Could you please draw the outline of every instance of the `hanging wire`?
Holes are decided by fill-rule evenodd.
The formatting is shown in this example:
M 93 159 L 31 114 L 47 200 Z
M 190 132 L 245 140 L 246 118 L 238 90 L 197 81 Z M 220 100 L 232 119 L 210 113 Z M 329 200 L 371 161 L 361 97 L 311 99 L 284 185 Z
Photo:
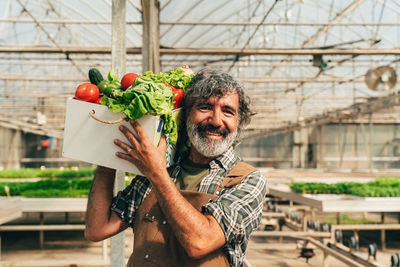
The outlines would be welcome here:
M 238 37 L 233 45 L 233 47 L 234 47 L 239 44 L 240 39 L 243 34 L 245 33 L 247 26 L 248 25 L 244 25 L 241 32 L 238 36 Z M 263 1 L 259 1 L 257 4 L 257 5 L 254 9 L 252 13 L 249 17 L 250 18 L 254 17 L 256 13 L 256 12 L 260 6 L 262 2 Z
M 385 7 L 386 7 L 386 0 L 383 1 L 385 2 L 383 2 L 379 18 L 378 22 L 379 20 L 379 22 L 376 27 L 375 37 L 375 41 L 377 39 L 380 25 L 380 23 L 382 20 L 383 15 Z
M 248 39 L 245 44 L 242 48 L 241 51 L 242 51 L 247 47 L 251 40 L 254 36 L 258 30 L 259 28 L 264 22 L 268 16 L 272 11 L 279 0 L 275 0 L 273 4 L 264 16 L 260 23 L 258 24 L 257 24 L 256 28 L 252 34 Z M 236 63 L 239 59 L 239 53 L 235 58 L 232 63 L 230 67 L 228 68 L 228 72 L 230 72 L 235 65 Z
M 333 7 L 334 1 L 332 1 L 330 6 L 329 9 L 329 20 L 333 19 L 332 18 Z M 323 37 L 325 37 L 324 40 L 324 44 L 325 46 L 327 41 L 328 35 L 328 34 L 327 34 Z

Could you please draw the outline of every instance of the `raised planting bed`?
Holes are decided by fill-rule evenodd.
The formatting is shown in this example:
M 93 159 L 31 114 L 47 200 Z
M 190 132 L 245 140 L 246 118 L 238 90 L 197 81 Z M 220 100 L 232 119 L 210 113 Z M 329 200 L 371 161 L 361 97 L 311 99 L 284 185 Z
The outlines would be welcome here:
M 58 179 L 47 179 L 34 182 L 14 182 L 16 181 L 8 182 L 0 182 L 0 196 L 13 196 L 36 197 L 84 197 L 88 195 L 91 186 L 92 180 L 91 178 L 84 178 L 64 179 L 60 178 Z
M 14 196 L 37 197 L 86 197 L 90 189 L 91 182 L 95 172 L 95 168 L 83 168 L 53 169 L 35 169 L 9 169 L 0 171 L 0 196 Z
M 318 194 L 314 190 L 314 194 L 306 193 L 295 193 L 288 185 L 280 184 L 278 185 L 270 185 L 269 190 L 269 194 L 275 197 L 292 201 L 295 203 L 308 206 L 324 212 L 400 212 L 400 197 L 365 197 L 348 194 L 334 194 L 322 193 Z
M 0 170 L 0 196 L 12 196 L 35 197 L 43 198 L 44 197 L 87 197 L 91 187 L 92 182 L 95 172 L 95 168 L 83 168 L 79 169 L 66 169 L 62 170 L 58 169 L 44 169 L 46 170 L 37 169 Z M 130 184 L 131 180 L 135 175 L 127 174 L 126 179 L 126 185 Z
M 350 182 L 343 182 L 331 184 L 324 183 L 320 183 L 296 182 L 291 183 L 290 185 L 291 191 L 302 194 L 337 194 L 341 195 L 343 194 L 364 197 L 400 197 L 400 178 L 378 178 L 378 179 L 364 183 Z
M 7 178 L 74 178 L 89 177 L 93 177 L 95 172 L 95 168 L 83 168 L 53 169 L 42 169 L 26 168 L 21 169 L 10 169 L 0 170 L 0 178 L 6 179 Z

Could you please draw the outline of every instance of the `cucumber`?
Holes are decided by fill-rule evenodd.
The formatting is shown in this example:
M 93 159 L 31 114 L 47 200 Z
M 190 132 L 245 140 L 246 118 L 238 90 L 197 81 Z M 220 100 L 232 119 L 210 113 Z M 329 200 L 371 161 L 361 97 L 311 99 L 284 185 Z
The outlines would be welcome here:
M 102 81 L 105 79 L 103 77 L 99 70 L 95 68 L 91 68 L 88 73 L 89 79 L 91 83 L 97 85 Z

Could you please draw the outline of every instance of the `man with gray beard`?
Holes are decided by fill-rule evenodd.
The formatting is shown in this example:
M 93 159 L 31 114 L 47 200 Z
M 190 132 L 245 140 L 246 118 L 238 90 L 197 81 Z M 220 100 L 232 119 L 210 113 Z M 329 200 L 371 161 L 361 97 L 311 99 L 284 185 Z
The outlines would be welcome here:
M 123 150 L 115 155 L 136 165 L 143 174 L 134 178 L 130 185 L 113 198 L 112 194 L 115 171 L 104 167 L 98 167 L 89 197 L 85 235 L 88 240 L 99 241 L 114 235 L 130 226 L 134 231 L 134 250 L 128 262 L 128 266 L 243 266 L 243 260 L 250 234 L 260 223 L 264 198 L 267 192 L 265 179 L 259 171 L 239 159 L 234 152 L 234 148 L 238 144 L 242 128 L 249 123 L 252 113 L 249 106 L 249 100 L 240 84 L 235 81 L 229 74 L 205 68 L 196 74 L 190 87 L 185 94 L 183 102 L 183 122 L 185 126 L 180 134 L 179 141 L 181 145 L 176 165 L 167 169 L 165 156 L 166 142 L 163 137 L 158 147 L 154 146 L 139 123 L 133 122 L 131 130 L 121 125 L 120 129 L 130 142 L 129 145 L 116 138 L 113 142 Z M 136 132 L 137 136 L 133 135 L 132 129 Z

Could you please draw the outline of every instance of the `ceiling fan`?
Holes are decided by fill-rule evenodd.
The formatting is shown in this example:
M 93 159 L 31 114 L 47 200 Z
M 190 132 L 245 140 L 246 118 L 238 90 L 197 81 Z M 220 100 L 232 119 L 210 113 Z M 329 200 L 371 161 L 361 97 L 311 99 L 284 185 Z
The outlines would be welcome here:
M 379 91 L 386 91 L 392 89 L 396 84 L 397 80 L 397 76 L 395 71 L 392 67 L 388 66 L 380 66 L 369 69 L 365 75 L 365 82 L 368 88 L 372 90 Z

